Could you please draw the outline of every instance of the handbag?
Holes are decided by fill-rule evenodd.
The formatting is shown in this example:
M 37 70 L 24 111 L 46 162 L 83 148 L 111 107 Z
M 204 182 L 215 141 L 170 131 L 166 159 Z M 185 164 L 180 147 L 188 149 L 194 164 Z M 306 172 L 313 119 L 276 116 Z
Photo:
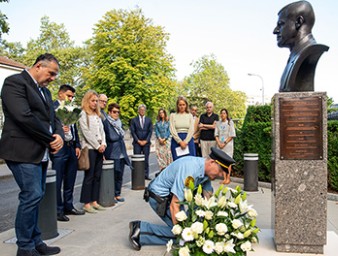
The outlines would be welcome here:
M 78 170 L 83 171 L 85 171 L 89 169 L 90 167 L 89 155 L 89 151 L 87 146 L 86 145 L 83 149 L 82 147 L 80 158 L 78 160 Z

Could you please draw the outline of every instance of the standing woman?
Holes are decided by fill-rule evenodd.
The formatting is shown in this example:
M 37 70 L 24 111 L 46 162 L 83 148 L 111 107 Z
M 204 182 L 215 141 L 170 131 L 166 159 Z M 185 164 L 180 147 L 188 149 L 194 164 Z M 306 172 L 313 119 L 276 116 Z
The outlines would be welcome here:
M 96 210 L 105 210 L 102 206 L 97 203 L 99 197 L 100 185 L 100 181 L 102 170 L 103 160 L 103 156 L 106 146 L 106 141 L 105 134 L 101 118 L 100 117 L 100 109 L 98 103 L 98 94 L 92 90 L 88 90 L 85 94 L 82 100 L 82 113 L 81 111 L 79 122 L 83 136 L 82 148 L 87 146 L 89 150 L 90 169 L 85 171 L 85 176 L 84 176 L 80 200 L 84 205 L 83 209 L 89 213 L 96 213 Z
M 233 155 L 234 147 L 233 140 L 236 136 L 235 128 L 233 122 L 230 118 L 227 109 L 223 108 L 220 112 L 220 119 L 222 120 L 217 121 L 216 124 L 215 131 L 216 147 L 220 149 L 230 156 L 232 159 Z M 230 183 L 230 174 L 231 168 L 229 168 L 229 174 L 225 176 L 224 182 L 222 183 L 226 184 Z
M 158 163 L 160 168 L 160 170 L 162 170 L 168 166 L 172 161 L 172 157 L 170 145 L 171 145 L 170 132 L 169 123 L 166 111 L 165 110 L 161 108 L 158 112 L 157 121 L 155 125 L 155 132 L 156 138 L 155 145 Z
M 193 116 L 189 112 L 189 108 L 187 100 L 183 96 L 179 96 L 176 105 L 176 113 L 172 113 L 170 116 L 170 131 L 172 136 L 171 147 L 172 156 L 174 161 L 179 158 L 187 155 L 194 156 L 196 155 L 195 151 L 195 147 L 193 139 L 194 127 L 194 123 Z
M 125 132 L 122 128 L 122 123 L 119 117 L 120 115 L 120 107 L 117 103 L 113 103 L 108 105 L 108 114 L 103 122 L 105 134 L 106 134 L 107 148 L 104 153 L 106 159 L 114 160 L 114 171 L 115 193 L 115 200 L 119 202 L 124 202 L 125 200 L 121 195 L 122 182 L 124 171 L 125 165 L 130 166 L 130 162 L 127 153 L 126 147 L 124 141 L 124 136 Z

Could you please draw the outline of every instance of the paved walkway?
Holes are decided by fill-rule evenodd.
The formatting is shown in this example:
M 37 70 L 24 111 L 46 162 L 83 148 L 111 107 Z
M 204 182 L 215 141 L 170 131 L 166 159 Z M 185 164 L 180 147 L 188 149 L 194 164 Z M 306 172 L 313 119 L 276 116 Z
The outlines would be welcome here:
M 59 255 L 75 256 L 82 255 L 115 255 L 120 256 L 131 255 L 157 256 L 164 255 L 166 250 L 165 246 L 143 246 L 139 252 L 133 250 L 129 247 L 128 236 L 129 229 L 127 224 L 131 221 L 140 219 L 149 221 L 154 223 L 161 224 L 162 222 L 143 199 L 143 190 L 131 190 L 131 184 L 129 183 L 123 186 L 123 193 L 127 201 L 116 205 L 96 214 L 87 214 L 83 216 L 70 216 L 70 222 L 58 222 L 58 231 L 64 235 L 47 242 L 61 247 L 62 251 Z M 249 203 L 253 205 L 258 212 L 257 225 L 264 230 L 261 235 L 263 239 L 260 245 L 266 244 L 265 237 L 271 228 L 271 190 L 266 188 L 267 184 L 261 183 L 258 192 L 248 192 L 248 197 Z M 330 231 L 330 237 L 334 239 L 338 238 L 338 202 L 329 200 L 328 203 L 328 211 L 327 230 Z M 0 244 L 0 251 L 1 256 L 11 256 L 16 254 L 16 245 L 12 243 L 7 243 L 15 236 L 13 228 L 0 234 L 0 241 L 5 242 Z M 238 184 L 242 186 L 242 180 L 234 178 L 230 186 L 234 187 Z M 262 256 L 263 255 L 272 255 L 270 250 L 270 252 L 257 254 L 259 252 L 250 255 Z M 271 242 L 264 246 L 273 251 L 272 241 L 270 237 Z M 213 186 L 218 188 L 218 181 L 214 181 Z M 332 256 L 337 254 L 324 254 Z M 337 247 L 336 240 L 333 244 Z M 286 254 L 290 256 L 298 254 Z M 275 254 L 281 256 L 284 254 Z M 338 248 L 334 251 L 337 252 Z

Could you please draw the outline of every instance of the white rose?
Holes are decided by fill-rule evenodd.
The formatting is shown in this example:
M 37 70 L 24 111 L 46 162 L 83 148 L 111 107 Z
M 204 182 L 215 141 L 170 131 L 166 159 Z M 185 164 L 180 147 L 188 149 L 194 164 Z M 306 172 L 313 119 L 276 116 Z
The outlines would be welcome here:
M 201 206 L 203 203 L 203 196 L 202 198 L 201 194 L 196 194 L 194 198 L 195 202 L 197 206 Z
M 240 245 L 240 247 L 244 252 L 251 251 L 252 247 L 251 248 L 251 243 L 248 241 L 244 242 L 244 243 Z
M 241 201 L 239 204 L 239 207 L 240 211 L 242 214 L 248 211 L 249 209 L 246 199 L 245 201 Z
M 224 211 L 219 211 L 218 213 L 217 211 L 217 216 L 226 217 L 228 216 L 228 213 Z
M 203 223 L 199 222 L 196 222 L 192 224 L 191 227 L 192 231 L 197 234 L 201 234 L 203 231 Z
M 203 248 L 203 251 L 207 254 L 211 254 L 214 250 L 214 242 L 210 240 L 206 240 L 204 244 L 202 250 Z
M 228 202 L 228 206 L 235 209 L 237 208 L 237 204 L 233 202 Z
M 217 232 L 217 234 L 221 236 L 225 235 L 226 232 L 227 234 L 228 229 L 226 225 L 227 224 L 221 223 L 217 223 L 219 224 L 216 224 L 215 228 Z
M 235 229 L 237 229 L 243 225 L 242 221 L 238 219 L 234 219 L 233 221 L 232 219 L 232 227 Z
M 194 239 L 194 235 L 192 230 L 190 229 L 192 228 L 184 228 L 182 232 L 182 237 L 184 240 L 185 241 L 193 241 Z
M 206 211 L 205 214 L 205 219 L 210 220 L 213 218 L 213 212 L 209 211 Z
M 221 254 L 223 251 L 224 246 L 224 242 L 216 242 L 215 245 L 214 249 L 217 254 Z
M 197 210 L 196 212 L 197 216 L 202 217 L 206 216 L 205 215 L 205 211 L 201 210 Z
M 256 218 L 257 216 L 258 215 L 256 210 L 252 208 L 248 210 L 250 211 L 247 212 L 247 215 L 251 218 Z
M 171 230 L 174 235 L 178 235 L 181 234 L 182 230 L 182 227 L 179 225 L 177 224 L 173 226 L 172 230 Z
M 177 220 L 181 222 L 182 221 L 186 220 L 187 219 L 187 215 L 186 215 L 185 211 L 181 211 L 177 213 L 176 214 L 175 216 Z
M 190 256 L 190 252 L 189 248 L 185 246 L 185 247 L 180 248 L 179 251 L 179 256 Z
M 231 235 L 239 239 L 240 240 L 244 239 L 244 237 L 243 233 L 239 232 L 232 232 Z
M 235 244 L 233 244 L 233 239 L 232 239 L 228 241 L 224 244 L 224 252 L 229 253 L 229 252 L 232 253 L 236 253 L 235 249 L 234 251 Z

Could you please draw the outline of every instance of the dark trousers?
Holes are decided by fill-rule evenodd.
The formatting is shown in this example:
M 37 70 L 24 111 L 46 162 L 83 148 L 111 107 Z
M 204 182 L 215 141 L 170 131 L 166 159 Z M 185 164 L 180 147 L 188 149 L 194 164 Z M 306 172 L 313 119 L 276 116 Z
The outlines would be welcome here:
M 124 171 L 125 165 L 125 159 L 123 158 L 119 158 L 121 159 L 114 159 L 114 171 L 115 189 L 115 197 L 117 197 L 121 195 L 121 190 L 123 178 Z
M 52 169 L 56 170 L 56 183 L 57 205 L 57 213 L 61 214 L 65 211 L 69 211 L 74 208 L 73 203 L 73 194 L 74 188 L 77 172 L 77 159 L 74 146 L 63 145 L 65 146 L 62 149 L 62 150 L 52 157 Z M 63 183 L 63 193 L 61 192 L 62 188 Z
M 195 147 L 196 156 L 201 157 L 202 157 L 201 149 L 199 145 L 199 143 L 194 143 Z
M 20 249 L 29 250 L 35 249 L 36 246 L 42 243 L 41 237 L 41 233 L 38 227 L 38 222 L 39 204 L 43 197 L 45 192 L 46 173 L 48 164 L 48 162 L 44 162 L 39 164 L 25 163 L 6 161 L 7 165 L 12 172 L 15 179 L 20 189 L 19 198 L 19 203 L 15 223 L 15 228 L 17 240 L 17 244 Z
M 103 154 L 98 152 L 98 151 L 93 149 L 89 149 L 90 170 L 85 171 L 85 176 L 84 176 L 82 188 L 80 202 L 86 204 L 99 200 L 100 184 L 100 180 L 102 172 L 103 158 Z
M 150 144 L 146 144 L 145 146 L 140 146 L 140 145 L 136 143 L 132 145 L 134 146 L 134 148 L 133 152 L 135 153 L 133 154 L 144 154 L 145 156 L 145 177 L 149 177 L 149 160 L 150 148 Z

